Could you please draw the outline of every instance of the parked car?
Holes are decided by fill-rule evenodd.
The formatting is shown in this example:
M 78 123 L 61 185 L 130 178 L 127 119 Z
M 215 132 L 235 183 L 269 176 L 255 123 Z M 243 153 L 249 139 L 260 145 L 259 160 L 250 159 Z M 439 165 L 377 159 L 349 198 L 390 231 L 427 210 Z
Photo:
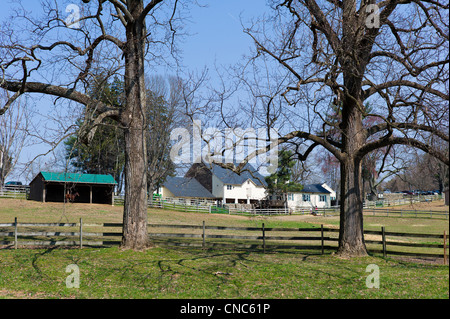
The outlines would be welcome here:
M 18 181 L 9 181 L 5 183 L 5 188 L 9 189 L 13 189 L 22 188 L 23 185 L 22 182 Z
M 5 185 L 6 186 L 21 186 L 22 184 L 22 182 L 18 181 L 8 181 L 10 182 L 6 182 Z

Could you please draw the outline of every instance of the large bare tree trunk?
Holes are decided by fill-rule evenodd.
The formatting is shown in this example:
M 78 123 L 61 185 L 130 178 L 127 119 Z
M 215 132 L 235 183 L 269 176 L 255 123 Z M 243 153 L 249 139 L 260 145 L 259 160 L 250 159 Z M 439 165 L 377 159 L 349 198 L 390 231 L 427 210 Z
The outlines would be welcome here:
M 365 143 L 365 135 L 362 120 L 361 107 L 362 103 L 353 97 L 358 97 L 358 93 L 344 98 L 342 115 L 343 121 L 341 125 L 343 148 L 345 155 L 341 161 L 341 183 L 340 224 L 340 228 L 338 254 L 345 256 L 363 256 L 368 255 L 364 241 L 363 226 L 363 201 L 362 178 L 362 159 L 356 156 L 358 150 Z M 354 82 L 354 79 L 346 79 L 350 87 L 354 87 L 356 92 L 358 91 L 360 86 Z
M 141 0 L 133 0 L 134 4 L 130 5 L 131 13 L 137 22 L 128 23 L 126 30 L 127 40 L 125 51 L 125 68 L 126 108 L 122 114 L 121 121 L 125 128 L 125 197 L 123 221 L 123 227 L 122 248 L 143 249 L 149 245 L 147 225 L 147 162 L 147 155 L 145 139 L 146 120 L 145 116 L 146 96 L 144 73 L 144 55 L 146 31 L 144 22 L 140 23 L 137 18 L 144 8 Z
M 341 163 L 341 194 L 340 217 L 340 228 L 338 254 L 344 256 L 363 256 L 368 255 L 364 241 L 363 228 L 363 201 L 361 179 L 361 161 L 350 159 L 345 162 Z

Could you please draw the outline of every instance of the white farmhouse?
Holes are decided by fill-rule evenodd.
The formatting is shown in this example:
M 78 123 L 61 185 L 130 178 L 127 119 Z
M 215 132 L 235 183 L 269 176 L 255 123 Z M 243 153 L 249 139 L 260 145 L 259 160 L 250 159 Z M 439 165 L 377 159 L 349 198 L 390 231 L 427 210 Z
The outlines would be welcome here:
M 215 198 L 220 198 L 223 204 L 239 203 L 242 204 L 253 204 L 266 197 L 266 183 L 264 177 L 260 174 L 249 164 L 245 165 L 243 172 L 239 175 L 216 164 L 209 164 L 199 163 L 193 165 L 186 174 L 185 177 L 190 178 L 194 178 L 210 192 Z
M 305 185 L 302 191 L 293 193 L 288 193 L 287 199 L 287 203 L 288 207 L 294 210 L 297 208 L 309 208 L 313 209 L 317 207 L 318 208 L 326 208 L 331 206 L 332 196 L 336 197 L 335 193 L 327 184 L 323 183 L 324 184 L 313 184 Z

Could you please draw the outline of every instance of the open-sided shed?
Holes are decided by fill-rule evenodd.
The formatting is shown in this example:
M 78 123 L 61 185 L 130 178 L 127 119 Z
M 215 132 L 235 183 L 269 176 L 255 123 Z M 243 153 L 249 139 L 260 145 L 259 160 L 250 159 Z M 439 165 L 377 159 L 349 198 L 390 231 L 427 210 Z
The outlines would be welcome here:
M 111 175 L 95 174 L 67 173 L 47 172 L 41 171 L 30 183 L 29 199 L 45 202 L 61 202 L 68 201 L 67 194 L 72 195 L 73 202 L 84 203 L 114 204 L 114 189 L 117 183 Z

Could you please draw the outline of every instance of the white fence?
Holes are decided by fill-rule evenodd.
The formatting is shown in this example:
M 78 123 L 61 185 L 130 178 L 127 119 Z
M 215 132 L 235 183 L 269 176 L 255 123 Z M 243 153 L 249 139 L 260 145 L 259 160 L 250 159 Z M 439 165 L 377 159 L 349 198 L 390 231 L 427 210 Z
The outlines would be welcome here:
M 6 187 L 0 188 L 0 198 L 23 199 L 27 199 L 28 190 L 28 186 L 24 186 L 22 187 Z
M 308 215 L 313 214 L 321 216 L 339 216 L 339 206 L 313 209 L 308 207 L 280 208 L 254 209 L 250 208 L 222 206 L 216 206 L 216 202 L 211 200 L 202 200 L 179 198 L 172 198 L 160 199 L 156 198 L 148 201 L 148 206 L 151 207 L 185 212 L 214 213 L 244 215 L 297 215 Z M 379 210 L 383 207 L 396 206 L 421 202 L 430 202 L 435 200 L 442 199 L 442 195 L 425 195 L 391 200 L 365 201 L 364 206 L 367 215 L 373 215 L 377 214 L 405 217 L 409 215 L 416 217 L 423 216 L 432 218 L 445 216 L 448 220 L 448 212 L 442 213 L 443 212 L 426 211 L 416 212 L 409 209 L 392 211 Z M 0 188 L 0 198 L 23 199 L 27 199 L 28 189 L 26 186 L 21 188 Z M 119 205 L 123 204 L 124 196 L 115 196 L 114 202 Z
M 202 206 L 200 201 L 194 202 L 167 201 L 165 200 L 156 199 L 148 201 L 148 206 L 156 208 L 168 209 L 177 211 L 192 212 L 197 212 L 210 213 L 211 209 L 209 208 L 213 205 L 205 205 L 204 202 Z
M 384 199 L 373 201 L 365 201 L 364 204 L 364 208 L 381 207 L 397 206 L 402 205 L 411 204 L 421 202 L 431 202 L 437 200 L 442 199 L 442 195 L 418 195 L 416 196 L 409 196 L 397 199 L 387 200 L 389 199 Z

